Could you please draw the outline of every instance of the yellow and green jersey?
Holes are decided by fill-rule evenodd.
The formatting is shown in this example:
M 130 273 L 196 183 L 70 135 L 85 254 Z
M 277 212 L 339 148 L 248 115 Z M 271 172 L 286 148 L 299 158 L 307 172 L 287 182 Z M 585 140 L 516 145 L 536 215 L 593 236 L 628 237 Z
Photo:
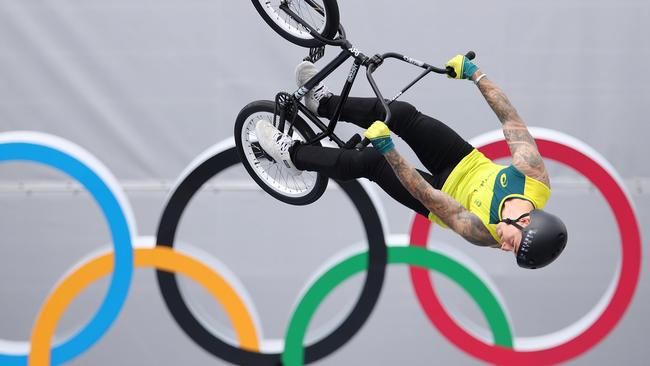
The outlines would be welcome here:
M 498 243 L 499 238 L 496 232 L 496 224 L 502 219 L 501 212 L 504 202 L 510 198 L 521 198 L 530 201 L 536 209 L 543 209 L 551 193 L 549 187 L 539 181 L 525 175 L 513 166 L 498 165 L 486 157 L 475 148 L 471 153 L 466 156 L 453 170 L 445 182 L 441 190 L 455 199 L 471 212 L 477 215 Z M 428 219 L 446 228 L 444 223 L 431 212 Z

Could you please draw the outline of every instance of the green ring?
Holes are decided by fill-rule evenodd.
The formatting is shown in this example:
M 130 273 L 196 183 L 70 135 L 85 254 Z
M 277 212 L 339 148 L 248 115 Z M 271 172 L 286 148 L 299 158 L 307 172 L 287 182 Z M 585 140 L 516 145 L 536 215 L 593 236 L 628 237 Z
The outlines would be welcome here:
M 511 329 L 503 309 L 497 299 L 479 277 L 460 263 L 448 257 L 421 247 L 388 247 L 388 264 L 403 264 L 435 270 L 446 276 L 464 289 L 479 306 L 485 317 L 492 333 L 495 344 L 507 348 L 513 348 L 513 339 Z M 358 273 L 366 270 L 368 263 L 367 251 L 350 257 L 337 264 L 316 280 L 303 296 L 292 315 L 286 335 L 285 342 L 285 349 L 282 356 L 283 365 L 292 366 L 301 366 L 304 362 L 304 355 L 303 342 L 309 323 L 319 306 L 332 290 L 349 278 Z

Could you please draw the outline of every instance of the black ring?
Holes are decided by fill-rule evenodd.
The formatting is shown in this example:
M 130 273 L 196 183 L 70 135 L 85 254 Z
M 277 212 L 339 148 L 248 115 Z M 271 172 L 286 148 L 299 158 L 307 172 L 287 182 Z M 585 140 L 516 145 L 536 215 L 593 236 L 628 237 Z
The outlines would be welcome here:
M 387 251 L 382 225 L 375 207 L 367 193 L 357 180 L 344 182 L 336 181 L 352 201 L 362 218 L 369 246 L 368 257 L 369 262 L 365 280 L 361 293 L 353 309 L 342 323 L 330 334 L 305 348 L 305 363 L 314 362 L 332 353 L 353 337 L 367 320 L 377 301 L 383 284 L 387 260 Z M 158 284 L 166 305 L 177 323 L 189 337 L 206 351 L 223 360 L 240 365 L 281 365 L 281 355 L 252 352 L 235 347 L 225 342 L 207 330 L 190 311 L 181 294 L 175 274 L 163 271 L 157 271 Z M 157 246 L 173 247 L 176 231 L 184 210 L 197 191 L 210 179 L 222 171 L 240 162 L 240 158 L 234 147 L 230 147 L 207 158 L 186 176 L 171 195 L 162 213 L 157 232 Z

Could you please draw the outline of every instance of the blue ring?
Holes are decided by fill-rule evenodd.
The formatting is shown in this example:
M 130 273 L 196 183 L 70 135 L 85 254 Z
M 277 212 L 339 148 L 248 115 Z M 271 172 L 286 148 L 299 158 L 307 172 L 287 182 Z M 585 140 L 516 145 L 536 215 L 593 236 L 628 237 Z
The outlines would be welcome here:
M 129 226 L 122 208 L 113 193 L 103 180 L 90 168 L 76 158 L 56 149 L 36 143 L 13 143 L 0 143 L 0 162 L 11 161 L 28 161 L 41 163 L 60 170 L 66 173 L 83 185 L 98 203 L 108 223 L 113 241 L 114 251 L 114 269 L 109 289 L 100 308 L 88 324 L 71 338 L 55 346 L 52 350 L 51 360 L 53 365 L 57 365 L 69 361 L 84 352 L 102 337 L 112 324 L 121 310 L 127 297 L 133 271 L 133 257 L 131 237 Z M 6 366 L 27 366 L 27 354 L 0 354 L 0 364 Z

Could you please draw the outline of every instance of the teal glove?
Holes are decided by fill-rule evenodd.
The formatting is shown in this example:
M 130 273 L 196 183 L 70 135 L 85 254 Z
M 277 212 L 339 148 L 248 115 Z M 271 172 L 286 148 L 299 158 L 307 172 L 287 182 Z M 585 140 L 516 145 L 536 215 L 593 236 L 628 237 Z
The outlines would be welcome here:
M 364 132 L 364 136 L 368 138 L 371 142 L 375 149 L 376 149 L 383 155 L 389 152 L 395 148 L 394 144 L 390 136 L 390 131 L 385 123 L 381 121 L 376 121 Z
M 455 79 L 468 79 L 477 71 L 478 67 L 474 64 L 466 57 L 462 55 L 458 55 L 453 58 L 447 62 L 446 66 L 449 66 L 453 68 L 456 74 Z

